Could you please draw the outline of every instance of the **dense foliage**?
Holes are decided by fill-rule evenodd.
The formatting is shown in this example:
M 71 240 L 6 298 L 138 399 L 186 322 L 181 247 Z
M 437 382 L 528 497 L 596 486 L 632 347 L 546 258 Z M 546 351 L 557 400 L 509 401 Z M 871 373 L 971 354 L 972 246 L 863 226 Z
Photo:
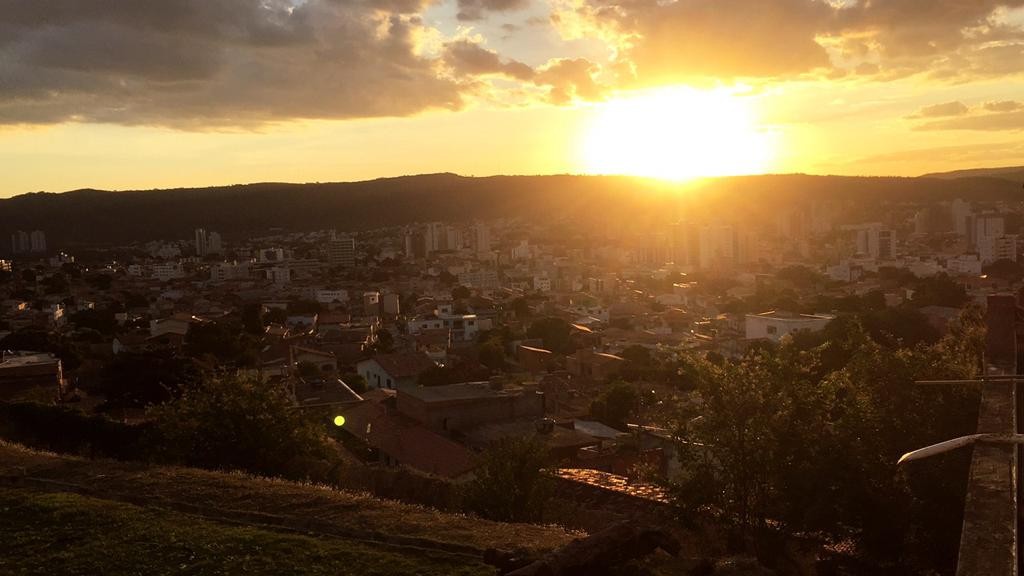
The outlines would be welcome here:
M 464 499 L 467 508 L 485 518 L 511 522 L 526 522 L 537 521 L 542 518 L 545 504 L 552 491 L 551 481 L 541 469 L 547 464 L 548 456 L 544 443 L 536 438 L 506 438 L 495 443 L 483 454 L 479 468 L 475 472 L 475 478 L 466 488 Z
M 772 538 L 780 532 L 817 534 L 833 541 L 854 542 L 859 555 L 874 562 L 946 570 L 955 563 L 966 477 L 967 454 L 953 454 L 898 468 L 895 463 L 902 453 L 951 437 L 973 432 L 977 415 L 977 391 L 966 388 L 939 388 L 914 385 L 916 379 L 969 377 L 977 373 L 983 348 L 983 330 L 979 311 L 969 308 L 957 329 L 937 343 L 901 347 L 880 344 L 854 319 L 833 322 L 822 334 L 755 350 L 740 359 L 717 363 L 692 359 L 701 405 L 680 411 L 678 434 L 688 442 L 680 451 L 687 473 L 675 490 L 686 509 L 712 511 L 732 527 L 737 540 L 763 554 L 775 545 Z
M 159 452 L 155 456 L 161 460 L 214 469 L 241 469 L 258 474 L 308 478 L 317 469 L 327 465 L 331 458 L 322 430 L 302 417 L 301 412 L 292 408 L 293 404 L 285 389 L 234 378 L 218 378 L 186 391 L 177 401 L 152 408 L 150 412 L 154 425 L 149 443 Z

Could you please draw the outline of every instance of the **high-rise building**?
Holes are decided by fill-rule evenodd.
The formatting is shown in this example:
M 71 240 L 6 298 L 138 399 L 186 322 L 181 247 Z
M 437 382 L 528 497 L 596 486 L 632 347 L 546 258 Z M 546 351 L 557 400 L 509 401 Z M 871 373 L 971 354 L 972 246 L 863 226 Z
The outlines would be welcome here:
M 222 239 L 219 233 L 200 228 L 194 230 L 194 245 L 197 256 L 202 257 L 213 254 L 219 254 L 223 253 Z
M 871 255 L 877 260 L 890 260 L 894 255 L 894 235 L 892 230 L 886 229 L 873 229 L 870 239 L 869 248 Z
M 410 260 L 416 258 L 415 241 L 415 237 L 410 230 L 406 230 L 404 237 L 404 252 L 405 258 Z
M 330 240 L 327 244 L 327 258 L 329 263 L 334 266 L 353 267 L 355 264 L 355 242 L 353 237 L 337 237 L 336 239 Z
M 964 236 L 969 236 L 969 218 L 972 214 L 971 204 L 961 199 L 956 199 L 951 204 L 950 211 L 953 222 L 954 231 L 959 235 Z
M 444 248 L 447 250 L 458 250 L 462 248 L 463 242 L 463 235 L 462 230 L 448 225 L 445 230 L 445 244 Z
M 25 253 L 29 251 L 31 247 L 29 234 L 23 231 L 17 231 L 11 235 L 11 249 L 13 254 Z
M 739 246 L 736 229 L 732 226 L 726 225 L 706 226 L 700 229 L 698 242 L 699 246 L 699 267 L 703 269 L 714 268 L 730 268 L 739 262 Z
M 699 238 L 697 229 L 684 223 L 675 223 L 670 228 L 670 248 L 672 261 L 678 266 L 693 267 L 699 265 Z
M 978 245 L 978 249 L 981 261 L 986 264 L 1000 260 L 1008 260 L 1016 262 L 1017 258 L 1018 235 L 1003 235 L 995 237 L 984 237 Z
M 43 231 L 38 230 L 27 232 L 19 230 L 11 235 L 11 250 L 13 254 L 36 253 L 41 253 L 46 252 L 47 248 L 46 236 Z
M 989 213 L 976 215 L 973 219 L 972 234 L 971 239 L 972 243 L 975 247 L 979 248 L 987 243 L 989 239 L 1001 237 L 1005 234 L 1005 220 L 1002 214 Z
M 223 254 L 223 247 L 221 235 L 219 233 L 210 231 L 207 235 L 207 254 Z
M 36 230 L 30 233 L 30 251 L 34 253 L 46 252 L 47 248 L 46 236 L 44 232 L 39 230 Z
M 475 250 L 478 254 L 490 252 L 491 250 L 491 240 L 490 227 L 484 223 L 478 223 L 474 225 L 474 246 Z
M 856 250 L 858 254 L 869 256 L 876 260 L 887 260 L 892 259 L 895 253 L 895 236 L 892 230 L 884 227 L 881 223 L 871 223 L 849 228 L 856 232 Z

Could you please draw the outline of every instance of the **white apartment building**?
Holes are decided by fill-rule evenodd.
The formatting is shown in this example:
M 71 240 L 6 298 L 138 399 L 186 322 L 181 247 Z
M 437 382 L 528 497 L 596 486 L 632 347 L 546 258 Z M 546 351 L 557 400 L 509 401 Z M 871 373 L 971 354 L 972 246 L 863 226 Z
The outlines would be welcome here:
M 161 263 L 155 264 L 152 267 L 152 278 L 162 281 L 168 281 L 174 279 L 183 278 L 185 275 L 181 262 L 165 262 Z
M 745 318 L 745 338 L 750 339 L 767 339 L 778 343 L 783 337 L 802 331 L 815 332 L 822 330 L 835 316 L 830 315 L 804 314 L 794 314 L 776 311 L 770 311 L 759 314 L 748 314 Z
M 976 276 L 982 274 L 982 262 L 979 256 L 975 254 L 965 254 L 946 260 L 946 270 L 949 274 L 956 275 L 971 275 Z
M 343 289 L 317 289 L 314 294 L 314 298 L 318 303 L 329 304 L 335 302 L 347 302 L 349 299 L 348 291 Z
M 979 239 L 978 248 L 980 256 L 981 262 L 985 264 L 1005 259 L 1016 262 L 1017 258 L 1018 235 L 1002 235 L 994 237 L 983 237 Z
M 489 289 L 501 287 L 497 271 L 489 268 L 482 268 L 458 273 L 458 284 L 472 288 Z

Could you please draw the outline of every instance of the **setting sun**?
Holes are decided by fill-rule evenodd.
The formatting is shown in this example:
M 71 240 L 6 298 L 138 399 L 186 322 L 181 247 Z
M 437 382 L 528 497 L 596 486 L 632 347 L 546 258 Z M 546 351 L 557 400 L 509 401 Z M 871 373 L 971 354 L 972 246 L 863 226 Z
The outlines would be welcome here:
M 582 152 L 585 171 L 597 174 L 622 174 L 676 180 L 684 180 L 699 177 L 758 173 L 770 170 L 773 150 L 771 133 L 758 129 L 755 114 L 746 100 L 724 90 L 704 91 L 686 87 L 670 87 L 641 93 L 635 96 L 610 101 L 596 107 L 594 118 L 584 136 Z

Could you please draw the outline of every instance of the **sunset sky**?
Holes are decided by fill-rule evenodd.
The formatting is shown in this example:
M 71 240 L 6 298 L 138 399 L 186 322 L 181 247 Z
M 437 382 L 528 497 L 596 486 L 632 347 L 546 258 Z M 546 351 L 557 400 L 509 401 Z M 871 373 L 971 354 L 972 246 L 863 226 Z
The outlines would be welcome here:
M 465 174 L 625 173 L 679 179 L 705 175 L 770 172 L 909 175 L 971 167 L 1024 164 L 1024 0 L 438 0 L 0 0 L 0 196 L 86 187 L 117 189 L 209 185 L 261 181 L 336 181 L 441 171 Z

